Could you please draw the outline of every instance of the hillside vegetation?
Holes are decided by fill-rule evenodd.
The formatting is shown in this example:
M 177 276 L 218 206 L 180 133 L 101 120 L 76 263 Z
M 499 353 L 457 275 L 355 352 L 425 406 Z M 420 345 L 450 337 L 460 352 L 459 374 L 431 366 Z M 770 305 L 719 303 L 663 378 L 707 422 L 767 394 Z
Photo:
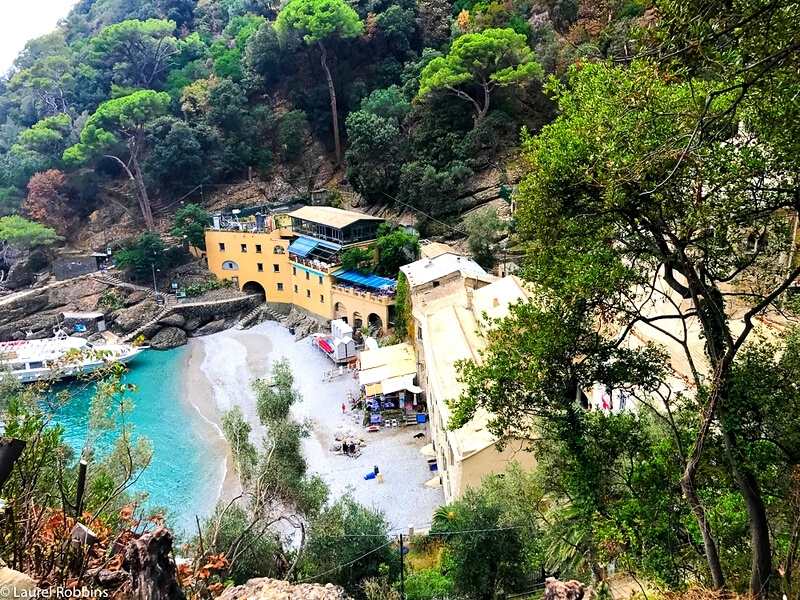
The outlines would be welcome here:
M 369 203 L 418 208 L 435 217 L 455 212 L 469 177 L 488 168 L 504 170 L 506 158 L 514 153 L 522 125 L 536 131 L 552 117 L 552 107 L 540 90 L 545 73 L 560 74 L 579 57 L 624 57 L 634 49 L 629 34 L 645 9 L 637 0 L 580 3 L 576 0 L 457 1 L 437 0 L 363 0 L 349 4 L 335 0 L 294 0 L 283 9 L 275 2 L 252 0 L 81 0 L 54 32 L 29 42 L 0 86 L 0 215 L 21 211 L 64 233 L 104 203 L 121 200 L 146 227 L 153 227 L 153 209 L 169 205 L 202 184 L 217 184 L 281 173 L 293 182 L 300 198 L 312 188 L 322 150 L 343 176 Z

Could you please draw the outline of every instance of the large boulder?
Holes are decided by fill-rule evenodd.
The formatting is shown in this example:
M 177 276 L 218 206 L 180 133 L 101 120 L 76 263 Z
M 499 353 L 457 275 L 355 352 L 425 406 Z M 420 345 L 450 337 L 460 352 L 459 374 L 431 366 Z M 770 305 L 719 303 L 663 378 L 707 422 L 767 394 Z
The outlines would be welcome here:
M 223 600 L 351 600 L 342 588 L 329 583 L 324 585 L 318 584 L 292 584 L 286 581 L 267 578 L 256 578 L 248 581 L 243 585 L 227 588 L 219 598 Z
M 36 596 L 35 591 L 37 586 L 35 581 L 25 574 L 0 564 L 0 597 L 5 598 L 23 598 L 28 597 L 32 598 Z
M 186 344 L 187 340 L 187 334 L 183 329 L 176 327 L 165 327 L 158 331 L 150 340 L 150 346 L 155 349 L 161 350 L 174 348 Z
M 131 332 L 150 321 L 158 314 L 160 310 L 156 303 L 150 300 L 148 300 L 128 308 L 122 309 L 114 313 L 114 323 L 117 328 L 124 332 Z
M 226 323 L 225 319 L 218 319 L 210 322 L 198 328 L 193 332 L 193 336 L 202 336 L 220 332 L 226 328 Z
M 176 313 L 171 313 L 162 318 L 157 322 L 162 325 L 175 327 L 179 327 L 183 328 L 186 323 L 186 319 L 183 315 Z

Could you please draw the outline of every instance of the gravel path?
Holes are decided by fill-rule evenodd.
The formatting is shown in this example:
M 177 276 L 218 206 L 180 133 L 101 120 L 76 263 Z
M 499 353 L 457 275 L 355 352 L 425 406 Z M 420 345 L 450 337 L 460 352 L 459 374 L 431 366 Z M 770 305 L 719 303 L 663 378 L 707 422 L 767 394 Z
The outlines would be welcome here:
M 431 477 L 426 461 L 418 450 L 429 441 L 427 434 L 419 440 L 412 438 L 416 432 L 426 432 L 424 425 L 366 433 L 357 414 L 342 414 L 341 407 L 349 391 L 357 396 L 358 382 L 351 376 L 345 375 L 332 381 L 322 381 L 322 375 L 334 367 L 330 360 L 311 345 L 309 338 L 296 343 L 288 330 L 275 322 L 269 321 L 245 331 L 229 330 L 202 338 L 204 351 L 203 370 L 211 388 L 216 410 L 223 411 L 238 404 L 258 432 L 254 395 L 248 381 L 267 374 L 273 361 L 285 357 L 290 361 L 303 401 L 294 407 L 295 418 L 310 421 L 313 433 L 303 444 L 310 471 L 318 474 L 329 484 L 333 498 L 350 491 L 359 502 L 383 512 L 393 531 L 405 530 L 410 524 L 419 529 L 429 526 L 433 511 L 444 501 L 441 488 L 431 488 L 424 485 Z M 329 449 L 337 433 L 352 433 L 366 440 L 367 444 L 358 459 L 332 453 Z M 383 484 L 373 480 L 364 481 L 363 476 L 377 465 L 384 476 Z

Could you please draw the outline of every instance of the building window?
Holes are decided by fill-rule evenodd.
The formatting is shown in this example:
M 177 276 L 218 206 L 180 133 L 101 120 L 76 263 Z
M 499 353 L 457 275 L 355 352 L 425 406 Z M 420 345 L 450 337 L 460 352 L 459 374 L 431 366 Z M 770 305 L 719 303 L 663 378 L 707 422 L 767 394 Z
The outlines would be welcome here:
M 298 285 L 296 283 L 293 287 L 294 293 L 298 293 L 299 291 Z
M 310 275 L 308 271 L 307 272 L 306 270 L 305 275 L 306 280 L 309 280 L 310 279 Z
M 256 244 L 255 247 L 255 252 L 258 253 L 262 253 L 262 247 L 260 244 Z
M 320 302 L 323 303 L 324 303 L 324 295 L 320 295 Z
M 323 278 L 320 274 L 320 276 L 318 276 L 319 284 L 322 285 L 323 283 Z
M 297 271 L 296 267 L 293 266 L 292 268 L 292 272 L 295 277 L 297 275 Z
M 279 291 L 283 291 L 284 289 L 284 284 L 279 282 L 278 284 L 277 282 L 277 290 Z
M 217 245 L 219 245 L 219 250 L 221 251 L 225 251 L 225 243 L 221 242 Z
M 280 265 L 278 264 L 273 264 L 273 272 L 276 273 L 280 272 Z
M 274 245 L 273 252 L 275 254 L 283 254 L 285 253 L 285 249 L 280 245 L 276 245 L 275 247 Z
M 222 269 L 225 270 L 238 270 L 238 267 L 239 268 L 237 263 L 233 261 L 224 261 L 222 264 Z
M 257 263 L 257 271 L 259 272 L 263 272 L 263 263 Z
M 247 244 L 241 244 L 241 251 L 242 253 L 246 253 L 247 251 Z
M 306 290 L 306 294 L 307 298 L 310 298 L 311 296 L 311 292 L 310 290 Z

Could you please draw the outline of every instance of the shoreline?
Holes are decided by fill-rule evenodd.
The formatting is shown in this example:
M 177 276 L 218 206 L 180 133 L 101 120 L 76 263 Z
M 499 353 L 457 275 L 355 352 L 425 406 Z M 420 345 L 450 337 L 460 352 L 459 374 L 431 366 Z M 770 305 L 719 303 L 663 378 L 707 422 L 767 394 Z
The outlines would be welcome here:
M 218 483 L 216 493 L 207 506 L 207 518 L 212 515 L 217 504 L 223 501 L 229 501 L 241 492 L 241 485 L 234 467 L 231 449 L 224 436 L 220 420 L 221 414 L 214 403 L 213 394 L 213 386 L 202 367 L 207 355 L 204 342 L 201 338 L 193 338 L 188 341 L 184 369 L 182 400 L 199 416 L 206 434 L 204 437 L 211 447 L 209 454 L 223 457 L 220 463 Z

